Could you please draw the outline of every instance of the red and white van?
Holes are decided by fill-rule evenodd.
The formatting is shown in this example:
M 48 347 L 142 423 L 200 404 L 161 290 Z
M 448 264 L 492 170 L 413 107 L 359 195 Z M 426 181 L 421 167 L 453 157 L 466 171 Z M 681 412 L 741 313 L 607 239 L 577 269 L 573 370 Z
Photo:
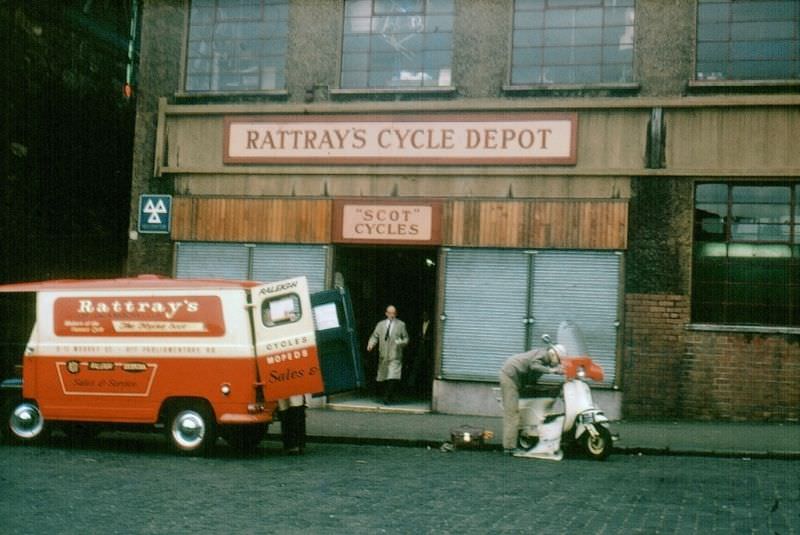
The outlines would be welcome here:
M 36 292 L 37 319 L 23 355 L 21 380 L 3 382 L 3 433 L 15 441 L 34 441 L 57 425 L 68 432 L 81 432 L 101 424 L 147 424 L 162 427 L 177 452 L 206 453 L 220 435 L 235 447 L 254 448 L 263 438 L 280 398 L 324 391 L 315 337 L 315 325 L 306 278 L 302 277 L 265 284 L 251 281 L 169 279 L 151 276 L 125 279 L 51 281 L 0 286 L 0 292 Z

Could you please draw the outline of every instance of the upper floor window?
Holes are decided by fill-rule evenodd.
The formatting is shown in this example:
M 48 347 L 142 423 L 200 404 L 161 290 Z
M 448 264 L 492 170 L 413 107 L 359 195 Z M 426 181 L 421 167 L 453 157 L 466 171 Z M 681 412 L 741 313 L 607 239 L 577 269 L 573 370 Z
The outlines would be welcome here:
M 191 92 L 228 92 L 273 90 L 285 88 L 285 63 L 288 28 L 288 0 L 191 0 L 188 40 L 185 89 Z
M 692 318 L 693 322 L 787 326 L 800 327 L 800 183 L 751 184 L 729 183 L 704 183 L 696 185 L 695 200 Z
M 578 84 L 627 83 L 633 81 L 634 22 L 635 15 L 634 0 L 516 0 L 514 9 L 513 42 L 511 77 L 511 85 L 544 84 Z
M 451 75 L 454 9 L 452 0 L 346 0 L 342 54 L 341 88 L 418 88 L 451 86 Z
M 697 53 L 696 80 L 780 80 L 800 78 L 800 3 L 796 0 L 699 0 L 697 23 Z

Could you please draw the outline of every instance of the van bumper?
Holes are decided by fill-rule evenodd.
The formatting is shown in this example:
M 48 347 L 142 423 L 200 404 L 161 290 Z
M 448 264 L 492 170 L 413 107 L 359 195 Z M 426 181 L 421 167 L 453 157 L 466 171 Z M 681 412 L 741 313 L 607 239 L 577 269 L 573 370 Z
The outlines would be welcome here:
M 237 413 L 225 413 L 221 414 L 218 420 L 220 424 L 247 424 L 268 423 L 273 420 L 274 404 L 267 404 L 259 403 L 257 404 L 249 404 L 247 408 L 248 413 L 235 412 Z

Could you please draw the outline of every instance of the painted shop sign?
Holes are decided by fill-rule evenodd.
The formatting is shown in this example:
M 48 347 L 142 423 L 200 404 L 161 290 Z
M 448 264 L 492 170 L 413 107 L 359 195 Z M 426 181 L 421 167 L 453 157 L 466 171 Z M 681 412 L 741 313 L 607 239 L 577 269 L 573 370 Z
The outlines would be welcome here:
M 430 244 L 441 244 L 441 203 L 437 202 L 422 203 L 416 202 L 392 202 L 335 200 L 334 207 L 333 241 L 341 243 L 355 243 Z
M 81 296 L 77 297 L 59 297 L 54 302 L 54 332 L 56 336 L 102 337 L 115 336 L 154 337 L 217 337 L 225 334 L 221 299 L 213 296 L 132 297 Z
M 238 163 L 294 164 L 301 163 L 328 164 L 422 164 L 571 165 L 576 163 L 577 113 L 514 113 L 510 114 L 381 115 L 278 115 L 247 117 L 231 116 L 225 118 L 224 163 Z

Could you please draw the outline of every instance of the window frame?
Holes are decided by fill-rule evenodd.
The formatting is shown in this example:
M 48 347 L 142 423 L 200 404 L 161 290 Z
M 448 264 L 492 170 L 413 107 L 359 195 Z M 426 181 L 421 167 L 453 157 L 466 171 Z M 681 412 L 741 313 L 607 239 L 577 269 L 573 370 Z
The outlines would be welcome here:
M 631 56 L 630 63 L 606 61 L 603 50 L 609 46 L 604 44 L 605 36 L 598 46 L 601 54 L 600 62 L 585 66 L 595 66 L 600 69 L 601 75 L 598 81 L 583 80 L 546 82 L 540 81 L 515 81 L 515 64 L 517 47 L 515 43 L 517 36 L 516 19 L 522 10 L 518 9 L 519 0 L 514 0 L 511 16 L 511 30 L 509 40 L 509 55 L 507 71 L 507 81 L 503 87 L 503 91 L 521 93 L 528 92 L 562 90 L 593 90 L 624 94 L 636 92 L 641 87 L 635 80 L 635 67 L 636 55 L 635 38 L 637 21 L 635 1 L 632 1 L 630 6 L 620 6 L 619 9 L 633 9 L 633 24 L 627 25 L 607 24 L 608 10 L 615 8 L 606 4 L 606 0 L 598 0 L 599 7 L 593 8 L 601 10 L 601 26 L 580 26 L 580 28 L 597 29 L 602 37 L 611 28 L 631 28 L 630 42 Z M 545 5 L 542 10 L 543 19 L 541 28 L 536 29 L 530 28 L 525 31 L 545 32 L 557 30 L 558 26 L 548 27 L 546 20 L 547 13 L 564 9 L 583 9 L 588 7 L 579 2 L 573 4 L 566 1 L 565 5 L 553 6 Z M 609 66 L 626 65 L 630 73 L 626 80 L 609 80 L 602 74 Z M 538 68 L 543 70 L 548 67 L 553 67 L 574 69 L 579 68 L 582 64 L 570 63 L 551 65 L 545 64 L 544 55 L 547 50 L 559 47 L 546 46 L 543 42 L 540 47 L 542 56 Z
M 791 275 L 800 273 L 800 181 L 788 179 L 777 181 L 697 180 L 693 185 L 693 200 L 690 328 L 718 330 L 720 326 L 763 332 L 800 332 L 800 278 Z M 734 235 L 734 215 L 736 206 L 788 206 L 788 220 L 774 224 L 786 226 L 785 239 L 751 238 Z M 764 203 L 755 197 L 746 202 L 734 202 L 734 189 L 745 187 L 766 188 L 788 187 L 788 198 L 786 202 Z M 699 218 L 700 206 L 724 206 L 723 229 L 704 238 L 701 234 L 703 218 Z M 698 188 L 710 185 L 725 186 L 725 202 L 717 200 L 698 200 Z M 737 281 L 737 272 L 746 271 L 749 276 L 761 272 L 763 276 Z M 758 299 L 741 301 L 748 293 L 757 295 Z M 779 294 L 785 298 L 785 302 L 770 302 Z M 717 277 L 709 274 L 718 269 L 725 275 Z M 699 248 L 707 248 L 709 254 L 701 256 Z M 743 249 L 750 249 L 750 254 L 743 254 Z M 783 275 L 785 285 L 780 280 Z
M 456 15 L 455 0 L 451 0 L 450 12 L 429 11 L 429 0 L 420 0 L 423 6 L 423 17 L 449 17 L 451 21 L 450 30 L 441 33 L 449 33 L 449 48 L 428 48 L 424 43 L 414 54 L 414 61 L 420 65 L 422 70 L 418 74 L 424 75 L 418 80 L 397 80 L 397 84 L 371 85 L 370 78 L 373 74 L 382 71 L 373 69 L 372 65 L 375 60 L 372 41 L 381 34 L 374 30 L 375 20 L 393 15 L 376 12 L 376 0 L 369 0 L 369 30 L 363 35 L 369 43 L 364 53 L 366 64 L 365 70 L 345 70 L 346 54 L 356 54 L 352 51 L 347 52 L 345 43 L 347 35 L 357 35 L 347 30 L 350 19 L 361 18 L 348 15 L 350 0 L 345 0 L 343 4 L 339 56 L 338 87 L 330 91 L 331 96 L 338 97 L 352 95 L 415 94 L 422 93 L 452 95 L 455 89 L 452 83 L 454 54 Z M 424 57 L 434 52 L 445 52 L 449 54 L 449 67 L 438 67 L 439 76 L 434 83 L 426 84 L 424 77 L 426 70 Z M 366 77 L 366 83 L 358 85 L 345 83 L 345 72 L 363 72 Z M 449 70 L 445 83 L 439 83 L 443 70 Z M 425 37 L 436 33 L 423 30 L 419 34 Z M 393 52 L 389 55 L 400 54 L 400 52 Z M 398 74 L 397 68 L 391 72 Z
M 754 40 L 734 39 L 730 34 L 726 40 L 700 40 L 701 24 L 701 10 L 703 4 L 710 5 L 716 4 L 725 5 L 732 5 L 732 0 L 697 0 L 695 13 L 696 19 L 694 40 L 695 44 L 692 79 L 689 83 L 690 88 L 737 87 L 758 87 L 778 89 L 795 87 L 800 86 L 800 7 L 797 7 L 794 35 L 794 42 L 798 48 L 797 56 L 794 60 L 796 72 L 796 77 L 761 77 L 757 76 L 739 77 L 731 77 L 729 73 L 723 73 L 716 71 L 711 71 L 709 77 L 699 71 L 701 61 L 699 55 L 701 43 L 725 43 L 729 47 L 723 61 L 730 72 L 732 60 L 730 47 L 736 43 L 751 42 L 773 42 L 769 40 Z M 727 23 L 729 35 L 730 33 L 730 26 L 735 23 L 759 22 L 755 19 L 736 21 L 732 20 L 732 14 L 727 21 L 722 21 L 717 24 Z M 741 0 L 738 4 L 743 5 L 753 3 L 752 0 Z M 794 2 L 794 0 L 774 0 L 781 2 Z
M 259 61 L 259 88 L 244 87 L 219 89 L 190 89 L 189 84 L 189 79 L 191 75 L 189 64 L 191 60 L 190 53 L 192 30 L 192 16 L 193 0 L 187 0 L 184 25 L 185 29 L 182 47 L 180 81 L 180 88 L 175 95 L 182 98 L 211 99 L 233 95 L 250 96 L 264 96 L 283 99 L 288 95 L 287 76 L 288 47 L 290 37 L 289 32 L 291 13 L 291 0 L 278 0 L 279 4 L 285 5 L 286 13 L 286 28 L 284 40 L 284 48 L 281 54 L 258 55 L 255 59 Z M 276 77 L 282 80 L 282 84 L 275 84 L 274 88 L 261 88 L 264 64 L 261 63 L 263 58 L 268 57 L 282 57 L 282 67 L 276 71 Z M 262 13 L 270 7 L 267 0 L 258 0 Z M 261 24 L 274 24 L 275 20 L 266 21 L 262 16 Z M 212 0 L 216 11 L 217 3 L 221 0 Z M 262 40 L 269 43 L 273 40 L 269 37 Z M 236 22 L 243 19 L 238 19 L 229 22 Z

